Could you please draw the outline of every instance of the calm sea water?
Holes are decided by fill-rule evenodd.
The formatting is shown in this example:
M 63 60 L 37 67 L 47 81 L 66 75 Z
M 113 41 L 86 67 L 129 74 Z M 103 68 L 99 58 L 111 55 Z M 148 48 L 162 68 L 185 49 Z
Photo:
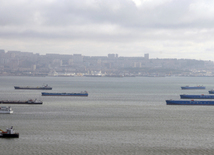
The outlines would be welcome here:
M 181 154 L 214 154 L 214 106 L 166 106 L 165 99 L 179 99 L 179 94 L 208 94 L 208 90 L 214 88 L 213 78 L 209 77 L 172 77 L 150 78 L 143 77 L 127 78 L 103 78 L 81 77 L 0 77 L 0 100 L 17 100 L 36 99 L 44 101 L 42 105 L 10 105 L 15 112 L 12 114 L 0 114 L 0 129 L 5 130 L 7 127 L 14 126 L 15 130 L 20 133 L 20 138 L 16 139 L 0 139 L 0 155 L 6 155 L 53 154 L 92 155 L 126 155 Z M 41 90 L 15 90 L 13 86 L 40 86 L 44 84 L 48 84 L 53 87 L 53 90 L 47 90 L 44 92 L 78 92 L 86 90 L 90 93 L 88 97 L 55 97 L 41 96 Z M 206 90 L 181 90 L 180 87 L 186 85 L 202 85 L 206 86 Z

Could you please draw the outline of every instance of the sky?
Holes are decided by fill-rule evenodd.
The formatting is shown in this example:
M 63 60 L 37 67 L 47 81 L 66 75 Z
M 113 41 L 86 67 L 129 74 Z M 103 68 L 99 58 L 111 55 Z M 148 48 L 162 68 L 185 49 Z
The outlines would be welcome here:
M 150 58 L 170 58 L 187 59 L 210 60 L 214 61 L 213 53 L 214 53 L 214 0 L 14 0 L 0 0 L 0 49 L 7 51 L 17 51 L 38 53 L 42 55 L 51 53 L 58 54 L 81 54 L 85 56 L 106 56 L 109 54 L 118 54 L 119 56 L 136 57 L 141 57 L 148 52 Z

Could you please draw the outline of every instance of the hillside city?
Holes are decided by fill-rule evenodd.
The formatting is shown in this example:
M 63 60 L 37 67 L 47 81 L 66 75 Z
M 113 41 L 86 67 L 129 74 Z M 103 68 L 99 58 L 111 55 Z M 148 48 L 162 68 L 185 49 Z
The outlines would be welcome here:
M 214 76 L 214 61 L 208 61 L 189 59 L 150 59 L 148 52 L 141 57 L 124 57 L 117 54 L 109 54 L 106 56 L 84 56 L 80 54 L 67 55 L 59 54 L 48 54 L 44 55 L 36 54 L 29 52 L 14 51 L 10 51 L 0 50 L 0 76 L 60 76 L 60 77 L 64 76 L 69 77 L 76 76 L 99 77 L 133 77 L 137 76 L 154 77 L 177 76 Z

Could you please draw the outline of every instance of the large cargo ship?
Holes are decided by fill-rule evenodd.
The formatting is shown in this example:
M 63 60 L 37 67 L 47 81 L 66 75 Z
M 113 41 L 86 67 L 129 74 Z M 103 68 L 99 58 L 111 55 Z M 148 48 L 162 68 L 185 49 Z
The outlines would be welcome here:
M 11 107 L 1 106 L 0 109 L 0 114 L 8 114 L 13 113 L 13 111 Z
M 16 133 L 14 129 L 13 130 L 13 126 L 10 126 L 12 127 L 8 129 L 7 127 L 6 131 L 4 131 L 0 129 L 1 133 L 0 134 L 0 138 L 19 138 L 19 133 Z
M 179 96 L 181 97 L 179 98 L 184 99 L 214 99 L 214 95 L 203 95 L 205 94 L 197 95 L 188 95 L 184 94 Z
M 44 102 L 40 101 L 36 100 L 37 99 L 33 100 L 31 99 L 29 100 L 24 101 L 16 100 L 0 100 L 0 104 L 41 104 Z
M 203 86 L 185 86 L 181 87 L 181 89 L 205 89 L 207 87 Z
M 214 105 L 214 101 L 199 101 L 195 100 L 197 101 L 193 100 L 166 100 L 166 104 L 169 105 Z
M 86 91 L 82 91 L 84 92 L 76 93 L 51 93 L 43 92 L 41 93 L 43 97 L 44 96 L 84 96 L 82 97 L 88 96 L 88 92 Z
M 27 87 L 14 86 L 15 89 L 21 89 L 34 90 L 52 90 L 52 87 L 51 87 L 47 85 L 43 85 L 45 86 L 42 86 L 38 87 L 40 86 L 35 87 L 25 86 Z

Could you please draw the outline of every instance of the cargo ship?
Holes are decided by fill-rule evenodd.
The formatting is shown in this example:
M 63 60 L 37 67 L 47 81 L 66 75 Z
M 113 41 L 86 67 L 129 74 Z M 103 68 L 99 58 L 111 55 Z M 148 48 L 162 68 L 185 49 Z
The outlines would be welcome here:
M 185 86 L 181 87 L 181 89 L 205 89 L 207 87 L 203 86 Z
M 24 101 L 16 100 L 18 101 L 14 100 L 16 101 L 12 100 L 0 100 L 0 104 L 41 104 L 44 102 L 40 101 L 36 100 L 38 99 L 33 100 L 31 99 L 29 100 Z
M 48 86 L 49 85 L 45 85 L 40 87 L 39 86 L 35 87 L 31 87 L 27 86 L 26 87 L 14 86 L 15 89 L 21 89 L 34 90 L 52 90 L 52 87 Z
M 79 93 L 51 93 L 43 92 L 41 93 L 43 97 L 44 96 L 84 96 L 82 97 L 88 96 L 88 92 L 87 91 L 83 91 Z
M 209 94 L 214 94 L 214 89 L 211 90 L 207 92 L 209 92 Z
M 214 105 L 214 101 L 199 101 L 195 100 L 197 101 L 193 100 L 166 100 L 166 104 L 169 105 Z
M 197 95 L 188 95 L 184 94 L 179 96 L 181 97 L 179 98 L 184 99 L 214 99 L 214 95 L 203 95 L 205 94 Z
M 19 138 L 19 133 L 16 133 L 14 129 L 13 130 L 13 126 L 12 125 L 10 129 L 7 128 L 6 131 L 4 131 L 0 129 L 1 133 L 0 134 L 0 138 Z
M 0 109 L 0 114 L 8 114 L 13 113 L 13 111 L 11 107 L 1 106 Z

